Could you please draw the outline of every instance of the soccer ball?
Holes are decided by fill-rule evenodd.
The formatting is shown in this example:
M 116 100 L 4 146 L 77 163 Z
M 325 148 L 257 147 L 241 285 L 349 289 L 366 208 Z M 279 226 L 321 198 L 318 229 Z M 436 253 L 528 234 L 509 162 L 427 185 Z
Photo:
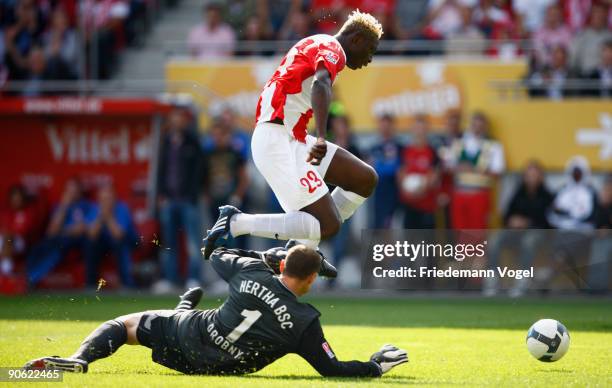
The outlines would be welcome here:
M 553 319 L 541 319 L 532 325 L 528 332 L 526 340 L 527 347 L 531 355 L 540 361 L 545 362 L 553 362 L 562 358 L 568 350 L 570 343 L 570 336 L 565 326 L 561 323 Z

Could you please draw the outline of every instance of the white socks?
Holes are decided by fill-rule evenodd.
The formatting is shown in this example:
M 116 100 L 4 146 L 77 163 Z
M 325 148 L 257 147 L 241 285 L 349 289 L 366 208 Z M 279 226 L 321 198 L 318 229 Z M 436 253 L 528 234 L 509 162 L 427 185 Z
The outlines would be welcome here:
M 301 211 L 273 214 L 252 214 L 240 213 L 233 216 L 230 221 L 230 233 L 235 237 L 247 234 L 255 236 L 280 240 L 284 240 L 295 239 L 308 247 L 315 249 L 317 248 L 321 237 L 319 221 L 313 216 L 308 213 Z M 340 216 L 343 222 L 352 216 L 358 207 L 362 205 L 366 198 L 352 192 L 346 191 L 338 187 L 331 193 L 332 199 L 338 210 Z
M 295 239 L 302 240 L 311 240 L 316 241 L 317 246 L 320 239 L 320 223 L 315 217 L 305 212 L 299 211 L 294 212 L 274 214 L 251 214 L 239 213 L 232 217 L 230 221 L 230 232 L 234 237 L 246 234 L 260 237 L 283 240 Z
M 359 195 L 350 191 L 346 191 L 339 187 L 336 187 L 331 194 L 332 199 L 335 204 L 337 208 L 342 221 L 343 222 L 352 216 L 358 207 L 360 207 L 366 199 L 366 198 Z

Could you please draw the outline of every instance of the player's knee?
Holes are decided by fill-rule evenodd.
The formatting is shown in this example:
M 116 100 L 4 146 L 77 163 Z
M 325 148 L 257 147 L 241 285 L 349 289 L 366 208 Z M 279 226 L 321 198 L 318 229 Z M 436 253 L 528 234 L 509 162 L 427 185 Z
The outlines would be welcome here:
M 377 172 L 370 166 L 369 165 L 370 175 L 371 173 L 370 182 L 370 194 L 372 194 L 376 187 L 378 183 L 379 177 Z
M 133 313 L 135 314 L 130 314 L 118 317 L 115 321 L 122 323 L 125 327 L 127 334 L 127 343 L 131 345 L 135 345 L 139 343 L 137 337 L 137 328 L 139 324 L 141 318 L 143 313 Z
M 362 175 L 362 179 L 361 186 L 363 191 L 361 195 L 365 197 L 369 197 L 372 194 L 376 187 L 378 182 L 378 175 L 376 171 L 370 166 L 366 166 L 366 167 Z
M 321 238 L 326 239 L 330 238 L 334 236 L 339 232 L 342 222 L 339 216 L 337 215 L 334 217 L 329 217 L 325 222 L 321 223 Z

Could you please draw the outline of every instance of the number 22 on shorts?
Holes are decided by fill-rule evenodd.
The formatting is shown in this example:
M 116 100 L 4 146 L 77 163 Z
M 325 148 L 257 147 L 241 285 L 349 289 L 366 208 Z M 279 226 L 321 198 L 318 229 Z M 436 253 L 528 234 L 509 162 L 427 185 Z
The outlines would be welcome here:
M 322 186 L 323 182 L 317 175 L 314 171 L 311 170 L 307 172 L 305 177 L 301 178 L 299 181 L 301 185 L 307 188 L 309 193 L 311 193 L 315 192 L 317 188 Z

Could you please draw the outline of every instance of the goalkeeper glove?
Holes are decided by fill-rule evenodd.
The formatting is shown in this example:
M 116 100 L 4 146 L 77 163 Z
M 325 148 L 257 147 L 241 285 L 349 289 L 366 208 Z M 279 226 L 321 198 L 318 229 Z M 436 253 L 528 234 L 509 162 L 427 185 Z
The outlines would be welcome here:
M 280 247 L 275 247 L 263 252 L 263 257 L 264 261 L 274 272 L 277 276 L 281 273 L 280 268 L 280 262 L 286 258 L 287 252 L 286 248 Z
M 381 371 L 381 375 L 387 372 L 396 366 L 403 363 L 408 362 L 408 356 L 406 351 L 398 348 L 392 345 L 387 344 L 382 347 L 381 350 L 375 353 L 371 356 L 370 361 L 371 361 L 377 364 Z

